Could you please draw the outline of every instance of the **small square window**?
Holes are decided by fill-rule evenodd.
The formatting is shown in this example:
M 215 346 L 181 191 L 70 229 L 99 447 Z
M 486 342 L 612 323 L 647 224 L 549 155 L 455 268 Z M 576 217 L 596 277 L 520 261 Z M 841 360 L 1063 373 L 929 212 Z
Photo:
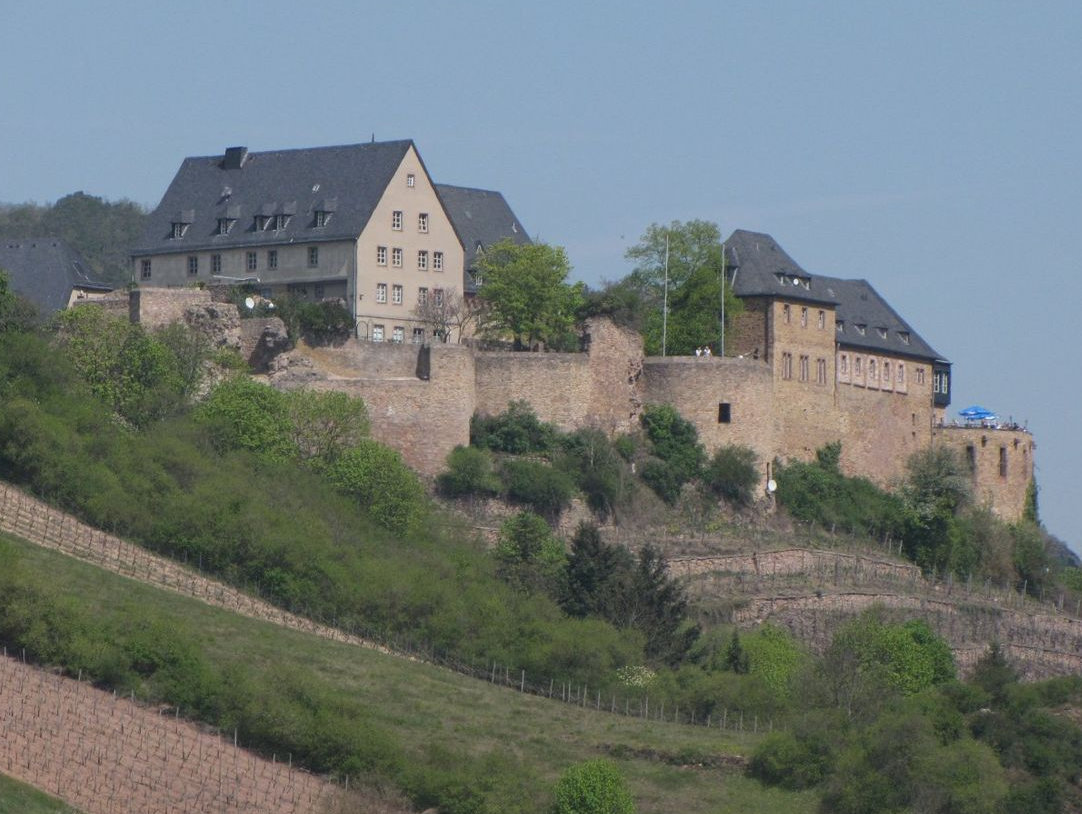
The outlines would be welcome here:
M 403 249 L 396 247 L 392 249 L 392 266 L 399 268 L 401 268 L 403 264 Z
M 220 274 L 222 270 L 222 258 L 221 254 L 214 254 L 211 256 L 212 272 L 214 274 Z
M 419 250 L 417 257 L 417 266 L 418 270 L 425 271 L 428 269 L 428 251 L 424 250 Z
M 147 280 L 151 278 L 151 259 L 145 259 L 141 261 L 141 279 Z
M 257 252 L 251 251 L 246 253 L 246 268 L 250 271 L 257 270 Z
M 408 189 L 409 188 L 414 188 L 416 181 L 414 173 L 408 173 L 406 179 Z
M 278 250 L 268 250 L 267 255 L 267 265 L 268 269 L 278 269 Z
M 432 263 L 434 271 L 443 271 L 443 251 L 434 251 Z
M 387 247 L 383 246 L 377 246 L 376 259 L 377 265 L 383 266 L 387 266 Z
M 399 210 L 392 211 L 392 230 L 402 230 L 403 226 L 403 212 Z
M 731 423 L 731 403 L 719 403 L 718 414 L 718 423 Z
M 314 246 L 308 248 L 308 267 L 318 267 L 319 263 L 319 248 Z
M 405 337 L 404 328 L 401 326 L 394 326 L 392 333 L 392 342 L 397 343 L 403 343 Z
M 188 256 L 187 261 L 187 271 L 189 276 L 194 276 L 198 275 L 199 266 L 198 257 L 194 255 L 192 256 Z
M 376 290 L 376 303 L 387 303 L 387 284 L 378 282 Z
M 401 305 L 403 302 L 403 285 L 395 284 L 392 289 L 392 303 L 396 305 Z
M 422 233 L 427 233 L 429 221 L 427 213 L 422 213 L 418 215 L 418 231 Z
M 372 341 L 377 342 L 382 342 L 384 339 L 384 326 L 381 324 L 373 325 L 372 332 Z

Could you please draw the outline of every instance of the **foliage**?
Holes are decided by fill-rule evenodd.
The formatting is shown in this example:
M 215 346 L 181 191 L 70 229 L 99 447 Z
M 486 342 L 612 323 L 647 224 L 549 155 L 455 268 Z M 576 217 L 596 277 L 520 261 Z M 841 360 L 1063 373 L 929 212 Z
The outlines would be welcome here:
M 628 583 L 628 590 L 615 618 L 611 619 L 616 626 L 633 628 L 642 632 L 646 639 L 645 654 L 660 663 L 677 664 L 682 660 L 699 635 L 699 626 L 688 624 L 688 600 L 683 586 L 668 575 L 668 563 L 659 549 L 648 543 L 639 552 L 634 570 Z
M 313 344 L 324 344 L 340 342 L 351 336 L 354 330 L 354 320 L 347 306 L 338 300 L 329 300 L 318 302 L 310 302 L 294 296 L 287 295 L 274 299 L 275 309 L 273 313 L 283 320 L 291 341 L 296 342 L 300 337 Z
M 77 250 L 90 267 L 91 275 L 120 288 L 131 281 L 130 248 L 141 238 L 147 216 L 142 207 L 129 200 L 110 201 L 78 191 L 61 198 L 51 205 L 23 204 L 0 207 L 0 239 L 59 237 Z
M 1038 501 L 1038 487 L 1035 478 L 1031 478 L 1027 486 L 1024 502 L 1022 520 L 1036 525 L 1040 525 Z
M 426 510 L 424 489 L 417 477 L 403 462 L 399 453 L 372 440 L 364 439 L 332 460 L 326 470 L 329 480 L 341 490 L 357 500 L 377 523 L 394 532 L 402 534 L 412 531 L 420 522 Z
M 355 446 L 369 434 L 370 424 L 366 406 L 362 400 L 342 392 L 332 391 L 319 391 L 303 388 L 287 392 L 284 399 L 290 427 L 290 444 L 302 461 L 329 463 L 344 451 Z
M 659 355 L 663 349 L 669 355 L 691 355 L 697 347 L 708 345 L 718 346 L 719 335 L 723 258 L 720 230 L 716 224 L 698 219 L 686 222 L 674 221 L 670 225 L 651 224 L 637 243 L 624 254 L 637 265 L 617 290 L 622 296 L 615 301 L 627 303 L 631 298 L 630 292 L 636 293 L 639 301 L 633 308 L 625 306 L 625 311 L 639 312 L 648 355 Z M 732 318 L 744 308 L 726 281 L 725 298 L 726 332 L 730 329 Z M 667 253 L 669 314 L 667 322 L 667 339 L 663 338 L 663 311 Z
M 0 268 L 0 334 L 21 331 L 33 330 L 37 325 L 39 316 L 36 307 L 29 301 L 11 290 L 8 276 Z
M 561 454 L 557 460 L 557 466 L 574 478 L 576 485 L 584 494 L 591 509 L 603 516 L 612 515 L 629 500 L 634 486 L 633 476 L 629 467 L 613 443 L 601 430 L 594 428 L 583 428 L 569 434 L 560 439 Z
M 178 358 L 166 344 L 144 331 L 142 327 L 93 307 L 80 307 L 63 312 L 58 316 L 59 340 L 75 368 L 95 393 L 128 422 L 140 426 L 175 412 L 183 403 L 191 385 L 191 378 L 182 374 Z
M 530 460 L 513 460 L 505 460 L 500 469 L 500 475 L 508 498 L 514 502 L 528 507 L 538 514 L 554 520 L 569 503 L 574 492 L 574 484 L 569 475 L 547 464 Z
M 827 777 L 832 766 L 832 751 L 824 733 L 795 733 L 784 731 L 768 735 L 757 747 L 749 760 L 748 774 L 765 784 L 795 790 L 813 787 L 820 783 Z
M 746 634 L 740 642 L 747 673 L 761 680 L 779 700 L 786 700 L 792 695 L 794 683 L 808 665 L 808 656 L 789 632 L 767 622 L 753 632 Z
M 562 542 L 553 535 L 546 521 L 541 517 L 531 512 L 523 511 L 510 518 L 502 524 L 495 553 L 501 577 L 517 588 L 530 592 L 541 590 L 553 595 L 559 592 L 558 586 L 565 563 L 565 554 Z
M 817 452 L 817 459 L 814 463 L 791 462 L 775 467 L 775 478 L 778 486 L 777 499 L 794 518 L 808 522 L 816 522 L 825 528 L 864 533 L 880 538 L 900 535 L 904 527 L 904 507 L 899 499 L 883 491 L 866 479 L 845 477 L 839 470 L 840 444 L 830 444 Z
M 478 259 L 477 266 L 483 281 L 477 295 L 482 305 L 478 320 L 481 333 L 491 339 L 509 335 L 518 349 L 530 348 L 539 342 L 551 342 L 560 338 L 572 327 L 583 297 L 581 283 L 571 285 L 565 282 L 571 268 L 563 249 L 540 243 L 517 245 L 508 239 L 491 245 Z
M 644 409 L 640 420 L 651 446 L 651 451 L 658 460 L 647 462 L 642 471 L 642 479 L 669 504 L 675 503 L 684 484 L 699 476 L 705 457 L 705 452 L 698 439 L 698 434 L 693 424 L 685 419 L 670 405 L 649 405 Z
M 486 496 L 498 493 L 501 488 L 501 483 L 494 473 L 491 455 L 487 450 L 475 447 L 458 445 L 449 454 L 447 460 L 447 470 L 437 477 L 437 490 L 446 497 Z
M 716 495 L 735 505 L 746 505 L 751 502 L 754 488 L 759 482 L 756 452 L 748 447 L 737 445 L 726 445 L 718 449 L 703 468 L 702 479 L 705 485 Z
M 512 401 L 504 412 L 494 416 L 475 415 L 471 418 L 470 429 L 471 445 L 496 451 L 519 455 L 550 452 L 554 447 L 558 432 L 554 425 L 541 422 L 527 401 Z
M 565 611 L 574 617 L 594 616 L 611 620 L 616 619 L 629 587 L 629 579 L 633 564 L 632 556 L 625 547 L 605 544 L 596 525 L 583 523 L 578 526 L 572 539 L 570 555 L 568 559 L 564 593 L 560 603 Z
M 569 767 L 560 778 L 554 790 L 554 814 L 633 814 L 635 809 L 633 800 L 625 781 L 615 764 L 608 760 L 596 759 Z
M 297 455 L 286 395 L 242 375 L 223 380 L 194 413 L 196 420 L 206 428 L 215 446 L 219 451 L 242 450 L 253 452 L 272 460 L 284 460 Z
M 730 642 L 726 650 L 724 663 L 726 669 L 739 674 L 746 674 L 749 670 L 749 666 L 748 657 L 741 644 L 738 631 L 734 628 Z
M 971 558 L 961 554 L 966 542 L 959 529 L 956 516 L 971 499 L 970 477 L 959 455 L 952 448 L 937 446 L 915 452 L 906 462 L 906 477 L 901 490 L 901 496 L 907 510 L 907 527 L 905 533 L 905 549 L 908 556 L 926 571 L 939 571 L 949 567 L 952 560 L 965 562 Z
M 174 358 L 177 381 L 178 395 L 183 402 L 188 402 L 198 394 L 206 374 L 205 365 L 212 357 L 211 345 L 205 335 L 180 322 L 173 322 L 156 330 L 152 336 L 168 350 Z
M 1013 560 L 1017 573 L 1017 588 L 1026 590 L 1030 595 L 1041 596 L 1045 586 L 1052 582 L 1052 562 L 1048 553 L 1045 540 L 1040 528 L 1033 524 L 1023 521 L 1010 528 L 1013 541 Z
M 477 312 L 454 286 L 443 290 L 442 296 L 438 298 L 432 294 L 413 308 L 412 314 L 425 325 L 429 333 L 436 341 L 448 342 L 456 333 L 460 339 L 465 331 L 477 318 Z

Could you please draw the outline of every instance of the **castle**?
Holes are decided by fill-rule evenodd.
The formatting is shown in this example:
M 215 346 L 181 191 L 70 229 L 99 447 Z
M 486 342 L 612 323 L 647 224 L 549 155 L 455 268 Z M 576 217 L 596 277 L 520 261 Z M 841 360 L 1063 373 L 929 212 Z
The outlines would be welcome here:
M 469 444 L 469 420 L 475 413 L 496 414 L 518 399 L 529 403 L 541 419 L 566 430 L 595 426 L 612 435 L 636 429 L 645 404 L 670 403 L 696 427 L 708 453 L 728 443 L 748 446 L 757 452 L 764 495 L 775 459 L 810 459 L 818 447 L 841 440 L 843 470 L 888 486 L 903 474 L 906 459 L 912 452 L 938 444 L 956 449 L 970 467 L 976 498 L 1006 520 L 1020 519 L 1033 472 L 1034 441 L 1027 430 L 1015 427 L 957 426 L 944 421 L 945 360 L 927 355 L 926 346 L 912 331 L 907 338 L 912 355 L 887 347 L 875 322 L 853 324 L 858 337 L 873 329 L 883 347 L 842 340 L 850 314 L 842 303 L 807 299 L 826 279 L 812 278 L 800 292 L 750 296 L 733 329 L 733 356 L 645 357 L 640 336 L 603 318 L 587 322 L 584 353 L 536 353 L 476 350 L 466 345 L 373 342 L 351 339 L 341 346 L 305 349 L 275 357 L 265 375 L 274 387 L 340 390 L 362 398 L 368 406 L 374 437 L 400 451 L 409 466 L 430 477 L 445 469 L 446 456 L 455 446 Z M 130 317 L 150 328 L 177 320 L 204 324 L 207 308 L 221 312 L 210 290 L 141 288 L 131 294 Z M 264 321 L 232 319 L 245 355 L 256 353 Z M 865 282 L 853 289 L 882 303 Z M 836 293 L 840 287 L 833 279 L 828 287 Z

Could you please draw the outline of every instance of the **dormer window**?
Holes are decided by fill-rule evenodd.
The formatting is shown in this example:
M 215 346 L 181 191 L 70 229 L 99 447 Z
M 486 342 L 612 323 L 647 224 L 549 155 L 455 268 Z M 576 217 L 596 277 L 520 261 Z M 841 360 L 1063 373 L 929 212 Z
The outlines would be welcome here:
M 255 231 L 265 231 L 271 221 L 271 217 L 266 215 L 256 215 L 254 219 Z
M 290 216 L 286 214 L 276 214 L 273 219 L 275 231 L 280 231 L 285 229 L 289 221 Z
M 862 336 L 866 334 L 866 325 L 862 324 L 856 324 L 855 327 L 858 333 L 858 334 Z
M 909 332 L 904 331 L 900 331 L 898 334 L 899 338 L 903 344 L 908 345 L 910 344 L 910 336 Z
M 877 327 L 877 332 L 882 340 L 887 338 L 887 329 L 884 327 Z
M 172 239 L 179 239 L 184 236 L 190 224 L 181 222 L 173 222 L 172 225 L 172 234 L 171 232 Z
M 326 226 L 330 219 L 331 213 L 326 211 L 318 210 L 315 213 L 315 224 L 316 228 L 321 228 Z
M 227 235 L 231 230 L 236 220 L 232 218 L 218 218 L 218 235 Z
M 844 320 L 836 320 L 836 333 L 844 333 Z

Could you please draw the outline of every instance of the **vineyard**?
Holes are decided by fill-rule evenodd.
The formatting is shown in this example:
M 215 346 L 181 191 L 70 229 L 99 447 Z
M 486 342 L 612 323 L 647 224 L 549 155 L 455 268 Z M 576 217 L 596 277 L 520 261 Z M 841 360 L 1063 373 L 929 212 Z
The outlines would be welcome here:
M 218 814 L 224 812 L 291 814 L 319 811 L 336 799 L 339 787 L 289 765 L 289 760 L 264 760 L 189 722 L 96 689 L 84 683 L 27 666 L 10 656 L 0 660 L 0 771 L 57 796 L 89 814 Z

